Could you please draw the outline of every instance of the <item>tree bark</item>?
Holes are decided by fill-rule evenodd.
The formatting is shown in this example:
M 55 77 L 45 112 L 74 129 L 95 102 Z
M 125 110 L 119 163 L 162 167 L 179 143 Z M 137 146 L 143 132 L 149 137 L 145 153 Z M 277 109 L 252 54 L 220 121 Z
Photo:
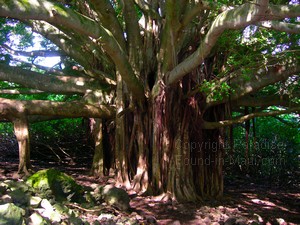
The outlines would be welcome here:
M 149 189 L 156 195 L 162 194 L 164 198 L 174 198 L 180 201 L 194 201 L 215 198 L 221 198 L 223 194 L 223 164 L 224 146 L 223 131 L 218 129 L 210 130 L 204 130 L 202 127 L 203 102 L 200 96 L 194 96 L 188 99 L 184 99 L 179 88 L 170 89 L 161 86 L 158 95 L 154 98 L 153 117 L 153 142 L 151 176 Z M 224 118 L 224 107 L 217 106 L 206 113 L 206 119 L 214 121 Z
M 89 172 L 95 177 L 102 177 L 104 174 L 104 158 L 103 133 L 102 120 L 100 119 L 91 119 L 92 124 L 92 134 L 94 141 L 94 153 L 91 171 Z
M 13 121 L 15 135 L 18 142 L 19 152 L 19 163 L 18 174 L 23 175 L 29 175 L 32 167 L 31 165 L 30 158 L 30 142 L 29 129 L 28 122 L 26 116 L 22 116 L 22 117 L 15 118 Z
M 125 110 L 126 106 L 125 98 L 127 96 L 124 85 L 123 80 L 117 72 L 117 83 L 116 104 L 117 112 L 116 116 L 115 145 L 115 155 L 116 177 L 118 186 L 125 186 L 126 188 L 130 188 L 129 174 L 128 167 L 128 157 L 127 159 L 129 149 L 128 148 L 128 135 L 126 135 L 126 129 L 130 125 L 126 121 L 126 114 L 122 114 L 123 110 Z

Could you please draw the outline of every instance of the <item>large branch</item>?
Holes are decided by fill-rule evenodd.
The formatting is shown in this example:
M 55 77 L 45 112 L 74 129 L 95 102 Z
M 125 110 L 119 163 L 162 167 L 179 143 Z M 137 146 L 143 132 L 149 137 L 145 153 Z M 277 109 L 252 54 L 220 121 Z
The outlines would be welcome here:
M 59 51 L 55 51 L 51 50 L 52 51 L 42 50 L 34 50 L 29 52 L 25 51 L 14 50 L 7 45 L 3 44 L 1 46 L 9 53 L 16 56 L 34 57 L 55 57 L 64 55 L 63 53 Z
M 300 65 L 298 61 L 291 58 L 287 58 L 285 62 L 283 62 L 270 66 L 259 68 L 249 69 L 245 75 L 243 70 L 238 71 L 238 74 L 233 74 L 230 80 L 231 92 L 230 96 L 225 96 L 220 100 L 216 100 L 212 95 L 208 95 L 206 99 L 207 107 L 227 102 L 228 100 L 234 101 L 247 95 L 254 93 L 263 88 L 269 85 L 276 83 L 280 81 L 284 81 L 292 75 L 296 74 L 300 72 Z M 219 83 L 225 82 L 222 78 Z
M 44 1 L 36 0 L 31 0 L 29 5 L 28 1 L 22 0 L 11 1 L 1 0 L 0 3 L 0 17 L 8 17 L 23 20 L 43 20 L 55 25 L 61 25 L 74 30 L 88 36 L 95 38 L 99 38 L 104 31 L 103 27 L 99 26 L 98 23 L 91 19 L 59 4 L 55 4 L 49 1 L 43 0 Z
M 31 0 L 29 5 L 26 0 L 10 1 L 0 0 L 0 17 L 8 17 L 23 20 L 41 20 L 46 21 L 58 27 L 63 26 L 69 29 L 98 40 L 98 42 L 108 54 L 114 62 L 122 77 L 128 87 L 133 93 L 136 99 L 140 99 L 144 98 L 144 88 L 141 81 L 136 76 L 129 62 L 126 54 L 116 40 L 111 32 L 95 21 L 70 9 L 58 4 L 54 4 L 48 1 Z
M 114 68 L 114 66 L 112 66 L 112 62 L 107 55 L 102 52 L 98 45 L 88 38 L 86 38 L 83 40 L 75 36 L 78 35 L 73 33 L 67 35 L 63 32 L 54 26 L 46 22 L 42 21 L 27 21 L 27 24 L 32 27 L 33 30 L 39 33 L 46 38 L 50 40 L 65 52 L 69 56 L 79 63 L 79 64 L 83 66 L 87 74 L 92 77 L 100 77 L 105 79 L 114 77 L 113 75 L 105 73 L 105 72 L 94 69 L 95 58 L 99 60 L 102 64 Z
M 87 69 L 89 69 L 91 65 L 90 62 L 92 62 L 94 57 L 92 53 L 94 51 L 84 51 L 83 49 L 84 43 L 78 41 L 80 40 L 76 39 L 73 39 L 68 35 L 63 32 L 56 27 L 44 21 L 26 21 L 26 25 L 27 24 L 36 32 L 40 34 L 46 38 L 51 41 L 61 49 L 69 56 L 75 60 L 80 64 Z
M 232 107 L 241 107 L 239 106 L 248 107 L 264 107 L 273 106 L 292 107 L 298 106 L 300 105 L 292 101 L 293 96 L 294 97 L 300 97 L 300 93 L 296 93 L 291 96 L 287 95 L 278 96 L 280 95 L 263 96 L 259 97 L 251 96 L 246 96 L 244 97 L 231 102 Z
M 92 118 L 90 117 L 99 118 L 111 118 L 115 116 L 115 112 L 113 108 L 105 105 L 95 105 L 87 104 L 83 102 L 76 101 L 68 102 L 58 102 L 39 100 L 25 101 L 15 100 L 0 98 L 0 113 L 1 117 L 11 120 L 21 115 L 29 115 L 52 116 L 66 117 L 70 118 L 83 117 Z
M 104 85 L 95 79 L 90 78 L 63 76 L 44 75 L 39 73 L 23 69 L 16 67 L 9 66 L 4 64 L 0 64 L 0 80 L 5 81 L 16 83 L 21 85 L 25 87 L 39 90 L 47 92 L 62 94 L 70 94 L 74 93 L 81 94 L 85 94 L 89 90 L 95 91 L 101 89 L 105 89 L 109 86 Z
M 270 4 L 270 5 L 266 13 L 267 13 L 264 20 L 278 20 L 286 18 L 292 18 L 299 17 L 300 15 L 300 4 L 296 4 L 278 5 L 274 5 Z
M 136 5 L 138 6 L 143 13 L 144 14 L 148 17 L 148 16 L 151 17 L 156 20 L 160 20 L 161 19 L 159 14 L 152 5 L 147 2 L 148 1 L 142 0 L 134 0 Z
M 212 24 L 204 39 L 200 44 L 197 50 L 185 60 L 179 64 L 168 73 L 166 83 L 170 85 L 180 80 L 181 78 L 189 73 L 198 66 L 202 64 L 204 60 L 209 54 L 216 43 L 218 39 L 225 30 L 232 29 L 239 29 L 258 22 L 268 20 L 281 19 L 291 17 L 295 17 L 300 16 L 300 5 L 293 5 L 279 6 L 269 5 L 269 1 L 265 0 L 258 0 L 254 3 L 247 3 L 233 9 L 225 11 L 218 16 Z
M 142 38 L 140 34 L 140 30 L 138 21 L 138 17 L 133 0 L 122 0 L 123 6 L 123 13 L 125 21 L 127 38 L 128 48 L 129 59 L 130 61 L 137 73 L 139 73 L 143 66 L 143 61 L 144 57 L 143 52 L 143 47 Z
M 117 15 L 112 5 L 111 4 L 110 0 L 100 0 L 102 1 L 96 0 L 91 0 L 91 3 L 94 9 L 98 15 L 100 19 L 101 24 L 107 29 L 110 30 L 113 35 L 123 50 L 127 49 L 126 48 L 126 42 L 124 37 L 124 33 L 121 25 L 117 17 Z
M 203 1 L 198 1 L 200 2 L 195 1 L 195 3 L 190 6 L 186 12 L 182 20 L 181 25 L 182 27 L 186 27 L 196 16 L 200 15 L 201 12 L 205 10 L 209 10 L 217 7 L 217 4 L 213 2 Z
M 284 22 L 276 21 L 263 21 L 258 23 L 257 24 L 257 25 L 262 27 L 278 31 L 283 32 L 289 33 L 292 34 L 299 34 L 300 32 L 300 25 L 298 24 L 293 24 Z
M 256 112 L 248 114 L 247 115 L 236 118 L 229 120 L 220 121 L 216 122 L 212 122 L 204 121 L 203 124 L 203 129 L 215 129 L 232 125 L 242 123 L 248 120 L 258 117 L 275 116 L 285 114 L 296 113 L 300 113 L 300 107 L 295 107 L 284 110 L 271 111 L 263 112 Z
M 162 72 L 165 73 L 175 66 L 177 63 L 177 51 L 176 46 L 177 48 L 176 42 L 178 39 L 180 23 L 179 20 L 180 20 L 180 16 L 178 7 L 179 3 L 177 1 L 167 0 L 165 2 L 165 23 L 162 35 L 161 36 L 161 42 L 159 60 L 161 60 L 162 66 Z
M 8 89 L 0 89 L 0 94 L 8 94 L 12 95 L 27 94 L 40 94 L 45 92 L 38 90 L 24 90 Z

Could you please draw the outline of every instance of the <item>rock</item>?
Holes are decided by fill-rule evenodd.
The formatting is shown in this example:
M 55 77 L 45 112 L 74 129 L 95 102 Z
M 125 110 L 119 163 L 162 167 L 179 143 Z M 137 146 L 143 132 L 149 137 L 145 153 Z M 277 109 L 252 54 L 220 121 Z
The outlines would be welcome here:
M 202 222 L 205 224 L 211 224 L 211 219 L 207 217 L 206 216 L 203 220 L 202 218 Z
M 255 221 L 254 221 L 249 224 L 251 225 L 260 225 L 260 223 Z
M 91 189 L 95 190 L 98 186 L 98 184 L 94 183 L 93 182 L 90 186 Z
M 102 195 L 106 203 L 109 205 L 117 207 L 118 209 L 126 211 L 127 210 L 130 208 L 130 203 L 129 205 L 130 200 L 129 196 L 126 191 L 120 188 L 115 187 L 112 185 L 106 185 L 102 190 Z
M 99 220 L 100 224 L 109 225 L 114 225 L 116 224 L 114 220 L 115 218 L 115 216 L 111 214 L 102 214 L 96 219 Z
M 13 201 L 11 196 L 7 194 L 5 196 L 4 194 L 1 198 L 1 202 L 6 203 L 12 203 Z
M 31 196 L 29 202 L 30 206 L 35 208 L 39 206 L 42 200 L 40 197 L 36 196 Z
M 155 217 L 153 216 L 145 216 L 145 217 L 147 224 L 157 224 L 157 221 Z
M 263 218 L 259 215 L 258 214 L 254 214 L 254 219 L 260 223 L 263 223 L 264 222 Z
M 125 222 L 127 223 L 120 223 L 120 225 L 123 224 L 121 225 L 125 224 L 128 225 L 126 224 L 131 225 L 139 225 L 140 224 L 138 220 L 134 218 L 130 218 Z M 118 222 L 115 224 L 119 225 Z
M 18 205 L 20 205 L 27 206 L 29 203 L 29 196 L 20 189 L 17 189 L 8 194 L 12 197 L 13 204 L 14 203 Z
M 2 195 L 6 194 L 7 190 L 5 186 L 2 186 L 0 183 L 0 195 Z
M 59 222 L 57 223 L 61 222 L 62 218 L 62 216 L 59 212 L 53 211 L 49 213 L 49 217 L 48 217 L 51 222 Z
M 31 176 L 27 179 L 26 184 L 32 187 L 44 198 L 50 199 L 54 197 L 56 201 L 72 201 L 81 203 L 84 202 L 83 195 L 84 191 L 82 186 L 78 185 L 73 178 L 57 170 L 53 169 L 46 169 L 37 172 Z
M 46 199 L 43 199 L 41 202 L 41 207 L 45 209 L 45 210 L 52 211 L 53 211 L 54 208 L 53 207 L 50 202 Z
M 42 217 L 42 216 L 35 212 L 35 213 L 32 214 L 28 219 L 28 220 L 27 224 L 30 225 L 46 225 L 51 224 L 46 220 Z
M 36 209 L 36 210 L 41 216 L 50 220 L 51 222 L 51 224 L 57 222 L 57 223 L 61 222 L 62 216 L 61 214 L 53 210 L 49 209 L 48 210 L 44 209 Z
M 113 219 L 115 216 L 112 214 L 108 214 L 105 213 L 101 214 L 98 218 L 98 220 L 106 220 Z
M 240 219 L 237 219 L 235 223 L 238 225 L 247 225 L 247 220 L 242 218 L 238 218 Z
M 82 219 L 79 218 L 74 216 L 71 216 L 68 220 L 68 224 L 71 225 L 81 225 L 85 224 L 83 220 L 82 222 Z
M 21 181 L 10 180 L 6 180 L 5 182 L 4 180 L 4 185 L 11 191 L 19 190 L 25 192 L 32 191 L 32 188 L 25 183 Z
M 61 214 L 71 214 L 72 212 L 73 211 L 64 205 L 60 203 L 57 203 L 53 205 L 54 210 L 60 213 Z
M 287 225 L 287 224 L 284 219 L 280 218 L 277 218 L 276 221 L 279 225 Z
M 6 203 L 8 204 L 0 205 L 0 224 L 3 225 L 20 225 L 24 224 L 23 217 L 25 214 L 25 210 L 17 206 L 12 203 Z
M 225 222 L 224 225 L 235 225 L 237 220 L 236 218 L 232 217 L 228 218 Z
M 140 221 L 141 220 L 143 220 L 143 217 L 140 215 L 136 215 L 135 218 Z

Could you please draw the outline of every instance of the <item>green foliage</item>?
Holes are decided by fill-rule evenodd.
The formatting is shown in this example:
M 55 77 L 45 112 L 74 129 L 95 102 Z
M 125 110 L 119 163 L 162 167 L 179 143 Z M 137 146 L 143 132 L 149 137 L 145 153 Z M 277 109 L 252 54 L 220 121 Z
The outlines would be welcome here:
M 232 90 L 229 85 L 225 82 L 220 83 L 215 81 L 210 81 L 204 80 L 199 88 L 200 92 L 204 92 L 208 97 L 213 99 L 214 100 L 221 100 L 225 97 L 228 97 L 230 93 Z
M 13 132 L 13 127 L 11 123 L 0 123 L 0 136 L 3 137 L 7 136 L 11 136 L 11 135 Z
M 39 141 L 43 142 L 46 141 L 46 142 L 51 141 L 59 142 L 60 140 L 64 140 L 70 138 L 79 137 L 83 135 L 84 135 L 85 131 L 82 126 L 83 126 L 83 122 L 81 118 L 76 118 L 74 119 L 64 119 L 47 121 L 36 123 L 31 124 L 30 126 L 30 130 L 32 137 Z
M 234 134 L 235 142 L 234 146 L 235 154 L 232 156 L 226 158 L 227 166 L 231 167 L 231 173 L 237 173 L 248 174 L 256 178 L 265 179 L 278 184 L 285 184 L 291 181 L 299 169 L 300 163 L 299 164 L 300 148 L 300 126 L 292 126 L 299 123 L 300 119 L 299 116 L 293 115 L 284 115 L 279 117 L 279 119 L 273 118 L 256 118 L 256 138 L 250 130 L 249 143 L 249 154 L 248 169 L 247 166 L 247 160 L 245 156 L 246 143 L 245 138 L 245 129 L 241 126 L 234 127 Z M 227 146 L 228 150 L 229 152 L 229 146 Z

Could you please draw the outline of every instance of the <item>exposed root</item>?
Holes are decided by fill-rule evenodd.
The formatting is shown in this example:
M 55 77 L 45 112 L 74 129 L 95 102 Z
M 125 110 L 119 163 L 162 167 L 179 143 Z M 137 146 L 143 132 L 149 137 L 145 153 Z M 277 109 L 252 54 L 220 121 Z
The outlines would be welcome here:
M 153 198 L 154 201 L 161 202 L 159 201 L 165 202 L 169 202 L 176 201 L 176 200 L 172 194 L 170 193 L 162 193 L 161 195 L 155 196 Z
M 93 213 L 97 213 L 105 211 L 106 212 L 110 212 L 115 214 L 120 212 L 116 209 L 110 206 L 101 206 L 95 209 L 90 209 L 84 208 L 79 205 L 73 203 L 69 203 L 65 205 L 71 208 L 80 210 L 84 212 Z

